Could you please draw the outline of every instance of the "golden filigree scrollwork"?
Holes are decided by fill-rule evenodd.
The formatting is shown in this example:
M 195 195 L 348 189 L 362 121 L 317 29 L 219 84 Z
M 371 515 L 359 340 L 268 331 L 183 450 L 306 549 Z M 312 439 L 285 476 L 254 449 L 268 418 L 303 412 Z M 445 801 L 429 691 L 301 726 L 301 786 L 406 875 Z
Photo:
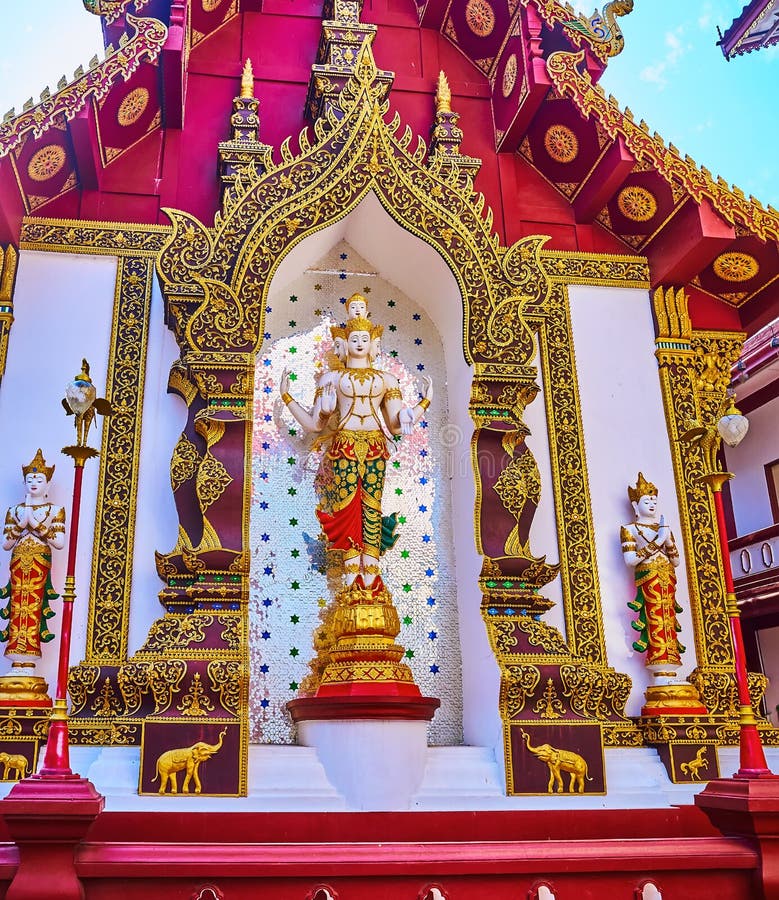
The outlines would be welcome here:
M 184 716 L 199 717 L 204 717 L 214 710 L 213 703 L 205 692 L 199 672 L 195 672 L 189 687 L 183 696 L 177 708 Z
M 97 695 L 92 703 L 90 708 L 95 715 L 102 718 L 115 716 L 122 711 L 123 705 L 120 700 L 111 684 L 110 679 L 106 677 L 98 695 Z
M 234 615 L 217 617 L 217 621 L 223 628 L 220 636 L 224 642 L 227 649 L 231 651 L 239 651 L 241 647 L 241 633 L 242 621 L 240 616 Z
M 578 253 L 567 251 L 544 251 L 540 259 L 541 265 L 546 276 L 553 281 L 557 280 L 572 284 L 583 284 L 605 286 L 649 288 L 650 282 L 648 264 L 645 258 L 634 256 Z
M 550 294 L 545 318 L 539 332 L 539 338 L 550 440 L 550 452 L 565 613 L 567 643 L 571 653 L 593 664 L 606 664 L 606 655 L 597 564 L 594 552 L 595 539 L 584 445 L 584 440 L 567 290 L 564 285 L 556 284 Z
M 126 81 L 143 62 L 152 63 L 158 58 L 168 34 L 166 26 L 156 18 L 138 18 L 128 13 L 126 20 L 132 30 L 119 48 L 109 53 L 96 69 L 85 72 L 80 67 L 74 80 L 50 97 L 47 91 L 41 98 L 41 102 L 0 124 L 0 159 L 17 149 L 29 135 L 38 138 L 51 128 L 60 129 L 64 123 L 73 119 L 87 104 L 105 97 L 114 82 L 122 78 Z
M 515 625 L 513 620 L 504 618 L 496 618 L 490 625 L 497 652 L 504 654 L 511 654 L 515 649 L 518 643 Z
M 170 476 L 172 491 L 176 492 L 182 484 L 194 477 L 201 462 L 201 457 L 195 444 L 182 433 L 174 449 L 170 467 Z
M 84 708 L 95 689 L 100 675 L 100 667 L 81 664 L 70 669 L 68 681 L 68 693 L 71 703 L 71 715 L 76 715 Z
M 502 666 L 500 709 L 506 710 L 506 715 L 510 718 L 517 718 L 524 708 L 528 698 L 532 697 L 540 681 L 540 671 L 536 666 L 528 664 Z
M 131 256 L 156 258 L 170 231 L 170 226 L 150 225 L 141 225 L 126 223 L 90 222 L 75 220 L 36 218 L 26 218 L 22 225 L 20 244 L 21 249 L 47 250 L 55 252 L 84 253 L 99 255 Z
M 521 632 L 526 633 L 529 645 L 540 647 L 545 653 L 555 655 L 569 655 L 570 651 L 560 632 L 554 627 L 542 621 L 526 616 L 520 616 L 513 620 Z
M 123 715 L 132 715 L 138 712 L 146 694 L 151 692 L 155 705 L 154 713 L 159 714 L 166 711 L 173 701 L 174 695 L 180 691 L 180 686 L 187 670 L 187 664 L 182 660 L 165 659 L 152 662 L 129 662 L 120 667 L 117 674 L 117 681 L 125 707 Z
M 230 476 L 222 462 L 207 451 L 197 471 L 196 490 L 201 512 L 205 513 L 208 508 L 221 497 L 224 492 L 234 479 Z
M 175 653 L 190 649 L 205 640 L 206 632 L 213 622 L 213 614 L 199 612 L 190 614 L 182 614 L 170 613 L 155 622 L 150 628 L 147 639 L 140 652 L 143 655 L 152 655 L 164 653 Z
M 565 709 L 557 694 L 553 679 L 549 676 L 543 694 L 533 708 L 533 711 L 543 719 L 560 719 L 564 714 Z
M 688 585 L 698 663 L 701 670 L 720 667 L 732 670 L 733 661 L 731 637 L 720 576 L 721 562 L 712 501 L 706 486 L 698 479 L 704 472 L 704 460 L 698 449 L 678 440 L 692 422 L 709 423 L 718 417 L 731 366 L 738 358 L 744 335 L 730 332 L 695 332 L 690 327 L 686 296 L 683 291 L 664 290 L 659 288 L 653 297 L 660 329 L 656 342 L 661 387 L 668 426 L 688 574 Z M 714 701 L 714 709 L 722 709 L 723 696 L 714 692 L 703 701 L 712 713 L 708 700 Z M 701 675 L 703 687 L 709 676 Z
M 644 745 L 644 738 L 641 730 L 634 726 L 619 724 L 613 724 L 606 723 L 602 724 L 603 743 L 605 747 L 640 747 Z
M 23 729 L 21 724 L 15 714 L 0 717 L 0 736 L 7 737 L 11 737 L 22 734 Z
M 103 433 L 97 506 L 98 518 L 96 525 L 85 660 L 89 664 L 123 662 L 127 657 L 127 646 L 134 538 L 135 506 L 138 482 L 142 404 L 152 280 L 151 260 L 132 257 L 121 257 L 118 266 L 107 380 L 107 393 L 117 413 L 106 420 Z
M 84 727 L 79 725 L 77 733 L 79 743 L 85 745 L 115 746 L 128 745 L 134 745 L 137 741 L 139 726 L 123 723 L 111 722 L 104 724 L 97 724 Z
M 515 458 L 514 449 L 517 439 L 524 440 L 524 431 L 507 432 L 502 441 L 504 450 L 513 458 L 497 478 L 494 488 L 504 506 L 518 522 L 505 542 L 505 554 L 511 556 L 528 556 L 531 550 L 523 545 L 519 537 L 519 523 L 527 503 L 539 504 L 541 496 L 541 480 L 535 458 L 527 447 Z
M 631 682 L 628 676 L 614 671 L 576 665 L 563 665 L 560 670 L 563 687 L 563 694 L 569 701 L 571 709 L 575 714 L 587 718 L 607 719 L 616 716 L 625 717 L 625 707 L 631 688 Z
M 184 660 L 158 660 L 149 666 L 149 685 L 155 704 L 155 714 L 159 714 L 167 710 L 173 702 L 174 695 L 180 691 L 180 687 L 187 670 L 187 665 Z
M 241 703 L 244 692 L 243 688 L 242 667 L 240 661 L 214 660 L 208 663 L 207 671 L 212 690 L 217 693 L 224 709 L 239 715 Z

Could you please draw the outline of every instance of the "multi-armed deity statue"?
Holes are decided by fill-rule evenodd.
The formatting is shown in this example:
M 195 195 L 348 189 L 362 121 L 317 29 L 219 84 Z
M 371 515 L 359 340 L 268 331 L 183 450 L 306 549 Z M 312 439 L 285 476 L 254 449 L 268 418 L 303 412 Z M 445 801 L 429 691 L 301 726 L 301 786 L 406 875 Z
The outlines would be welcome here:
M 431 379 L 425 379 L 425 395 L 413 408 L 404 404 L 397 377 L 373 367 L 383 329 L 366 318 L 367 302 L 361 294 L 355 294 L 349 299 L 348 308 L 350 317 L 344 328 L 331 328 L 335 344 L 335 355 L 341 363 L 319 378 L 310 412 L 288 394 L 289 379 L 285 372 L 281 382 L 282 398 L 297 421 L 307 432 L 322 433 L 329 444 L 320 478 L 321 494 L 318 516 L 330 549 L 342 551 L 346 584 L 352 584 L 360 577 L 363 587 L 369 587 L 379 575 L 379 557 L 396 541 L 394 516 L 382 516 L 381 503 L 390 436 L 409 433 L 432 401 Z
M 35 691 L 34 683 L 45 692 L 42 680 L 34 677 L 35 662 L 41 657 L 41 645 L 55 637 L 47 628 L 47 620 L 54 615 L 48 602 L 58 597 L 51 584 L 52 549 L 62 549 L 65 543 L 65 510 L 48 501 L 48 487 L 55 468 L 47 464 L 39 448 L 33 460 L 22 468 L 26 492 L 24 502 L 7 509 L 3 534 L 3 549 L 11 550 L 10 579 L 5 588 L 0 588 L 0 598 L 9 600 L 0 614 L 9 623 L 0 633 L 0 641 L 6 642 L 5 655 L 13 661 L 12 673 L 0 682 L 4 691 Z
M 399 662 L 403 649 L 393 642 L 399 631 L 398 616 L 380 574 L 380 556 L 395 543 L 395 515 L 382 516 L 381 504 L 386 468 L 393 436 L 409 433 L 431 403 L 433 386 L 429 378 L 424 379 L 424 396 L 413 406 L 405 405 L 397 377 L 373 367 L 382 330 L 367 317 L 367 300 L 357 293 L 348 300 L 349 319 L 344 327 L 333 327 L 334 352 L 331 368 L 317 380 L 312 409 L 305 408 L 289 394 L 290 380 L 285 371 L 280 382 L 281 395 L 291 414 L 306 431 L 321 435 L 317 442 L 327 448 L 317 480 L 320 498 L 317 512 L 330 553 L 340 553 L 344 585 L 337 598 L 339 607 L 334 620 L 331 663 L 323 681 L 349 683 L 365 681 L 414 683 L 409 670 Z M 370 679 L 365 674 L 369 669 L 375 673 Z

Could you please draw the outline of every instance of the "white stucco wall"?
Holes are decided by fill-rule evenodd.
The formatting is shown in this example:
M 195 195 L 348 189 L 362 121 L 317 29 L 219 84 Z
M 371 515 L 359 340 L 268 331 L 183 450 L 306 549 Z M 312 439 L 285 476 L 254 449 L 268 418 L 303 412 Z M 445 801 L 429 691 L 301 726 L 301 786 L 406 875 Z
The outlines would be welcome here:
M 749 432 L 737 448 L 726 448 L 725 454 L 728 468 L 736 476 L 730 484 L 737 534 L 742 535 L 770 526 L 773 522 L 764 468 L 765 464 L 773 462 L 779 458 L 779 397 L 749 413 Z
M 48 464 L 57 464 L 49 495 L 53 503 L 65 506 L 69 530 L 74 469 L 72 460 L 60 453 L 60 448 L 75 443 L 74 419 L 65 415 L 61 403 L 66 385 L 80 370 L 82 356 L 87 358 L 100 396 L 105 388 L 117 265 L 116 258 L 27 251 L 21 251 L 14 298 L 14 321 L 10 334 L 7 366 L 0 390 L 0 434 L 3 438 L 0 459 L 0 506 L 3 510 L 25 498 L 20 465 L 28 463 L 40 445 Z M 97 461 L 88 461 L 84 471 L 79 542 L 76 571 L 76 595 L 71 663 L 83 658 L 93 545 L 93 529 L 99 467 Z M 57 638 L 44 646 L 40 670 L 54 694 L 60 631 L 62 600 L 53 603 L 57 615 L 48 625 Z M 53 553 L 52 581 L 58 593 L 63 590 L 67 553 L 66 549 Z M 0 582 L 7 583 L 9 552 L 0 553 Z M 92 430 L 89 443 L 100 448 L 101 432 Z M 6 672 L 11 666 L 3 660 L 0 671 Z
M 570 288 L 570 299 L 597 558 L 608 659 L 611 666 L 633 678 L 633 689 L 626 710 L 629 715 L 639 715 L 648 678 L 643 655 L 632 650 L 634 635 L 630 625 L 633 615 L 625 604 L 635 596 L 632 573 L 622 561 L 619 526 L 632 520 L 633 513 L 627 497 L 627 487 L 634 484 L 639 470 L 659 488 L 660 511 L 671 526 L 683 557 L 677 571 L 677 597 L 685 611 L 679 615 L 682 642 L 688 647 L 680 674 L 687 675 L 696 665 L 687 581 L 671 457 L 655 356 L 654 333 L 650 303 L 646 292 L 641 290 L 578 286 Z

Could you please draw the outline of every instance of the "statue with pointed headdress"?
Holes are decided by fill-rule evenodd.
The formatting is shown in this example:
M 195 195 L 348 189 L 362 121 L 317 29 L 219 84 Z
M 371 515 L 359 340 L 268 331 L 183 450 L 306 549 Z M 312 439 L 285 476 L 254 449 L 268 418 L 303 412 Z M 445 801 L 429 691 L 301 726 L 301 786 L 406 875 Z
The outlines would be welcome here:
M 13 660 L 13 668 L 16 673 L 32 675 L 36 661 L 41 655 L 41 646 L 54 638 L 46 623 L 54 615 L 49 602 L 58 597 L 52 586 L 51 577 L 52 549 L 63 549 L 65 542 L 65 509 L 48 501 L 48 489 L 55 466 L 48 466 L 40 448 L 29 464 L 22 466 L 26 494 L 23 502 L 7 510 L 3 532 L 3 549 L 11 550 L 10 579 L 6 587 L 0 588 L 0 599 L 7 599 L 6 605 L 0 609 L 0 617 L 8 623 L 0 632 L 0 641 L 6 642 L 5 655 Z
M 429 378 L 424 378 L 424 396 L 412 408 L 404 403 L 398 380 L 393 374 L 373 368 L 383 328 L 367 318 L 367 300 L 360 294 L 355 294 L 346 302 L 350 317 L 344 326 L 331 328 L 334 344 L 334 362 L 331 369 L 318 379 L 312 409 L 307 409 L 289 394 L 290 380 L 286 371 L 282 376 L 280 386 L 282 399 L 293 416 L 306 431 L 323 435 L 327 447 L 320 481 L 320 505 L 317 513 L 330 549 L 341 551 L 346 584 L 351 584 L 359 578 L 364 588 L 379 582 L 379 558 L 395 542 L 393 516 L 382 516 L 381 505 L 386 465 L 389 458 L 389 442 L 394 435 L 409 433 L 429 405 L 432 397 L 432 384 Z
M 670 528 L 658 511 L 658 489 L 639 472 L 636 486 L 628 488 L 628 496 L 635 514 L 634 521 L 621 527 L 621 542 L 624 561 L 634 572 L 636 596 L 627 606 L 638 615 L 631 625 L 639 634 L 632 646 L 636 651 L 646 653 L 646 666 L 657 676 L 672 676 L 681 665 L 681 654 L 686 650 L 676 637 L 681 629 L 676 615 L 682 611 L 676 600 L 676 581 L 675 568 L 679 565 L 680 555 Z

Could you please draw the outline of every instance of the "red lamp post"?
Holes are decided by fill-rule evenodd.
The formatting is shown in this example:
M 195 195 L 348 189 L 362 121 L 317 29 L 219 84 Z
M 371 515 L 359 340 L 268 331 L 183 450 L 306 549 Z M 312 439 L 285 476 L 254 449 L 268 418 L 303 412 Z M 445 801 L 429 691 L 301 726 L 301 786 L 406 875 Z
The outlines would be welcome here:
M 111 413 L 110 404 L 105 399 L 96 397 L 96 391 L 89 374 L 89 365 L 84 358 L 82 362 L 82 370 L 66 388 L 66 395 L 62 402 L 67 414 L 74 415 L 77 439 L 76 444 L 63 448 L 62 452 L 74 460 L 74 484 L 65 586 L 63 594 L 63 615 L 59 650 L 56 691 L 43 765 L 37 778 L 74 778 L 69 763 L 69 743 L 67 701 L 67 686 L 72 630 L 73 606 L 75 599 L 75 573 L 84 464 L 86 460 L 97 456 L 99 452 L 85 444 L 88 433 L 97 413 L 104 415 Z
M 83 900 L 84 890 L 75 867 L 74 850 L 103 808 L 104 800 L 89 780 L 81 777 L 70 770 L 67 701 L 67 685 L 75 594 L 75 568 L 84 462 L 99 454 L 85 443 L 96 414 L 109 415 L 112 409 L 106 400 L 96 397 L 96 391 L 89 375 L 89 364 L 83 359 L 82 370 L 67 387 L 63 405 L 67 413 L 75 415 L 76 445 L 63 448 L 63 452 L 74 460 L 75 472 L 66 578 L 63 594 L 63 614 L 58 663 L 56 691 L 43 765 L 40 772 L 20 780 L 0 804 L 0 812 L 19 852 L 19 865 L 7 893 L 8 900 L 32 900 L 39 897 L 56 897 L 62 900 Z
M 695 423 L 680 437 L 681 441 L 698 443 L 702 451 L 706 472 L 698 478 L 710 489 L 716 513 L 716 530 L 722 561 L 726 606 L 733 646 L 735 673 L 739 705 L 740 749 L 740 767 L 735 777 L 742 779 L 774 777 L 768 767 L 759 734 L 749 691 L 745 650 L 731 567 L 722 494 L 722 486 L 733 477 L 733 473 L 723 472 L 717 455 L 723 438 L 730 447 L 736 447 L 747 433 L 748 421 L 736 410 L 734 398 L 726 398 L 720 410 L 720 417 L 715 424 L 705 427 Z

